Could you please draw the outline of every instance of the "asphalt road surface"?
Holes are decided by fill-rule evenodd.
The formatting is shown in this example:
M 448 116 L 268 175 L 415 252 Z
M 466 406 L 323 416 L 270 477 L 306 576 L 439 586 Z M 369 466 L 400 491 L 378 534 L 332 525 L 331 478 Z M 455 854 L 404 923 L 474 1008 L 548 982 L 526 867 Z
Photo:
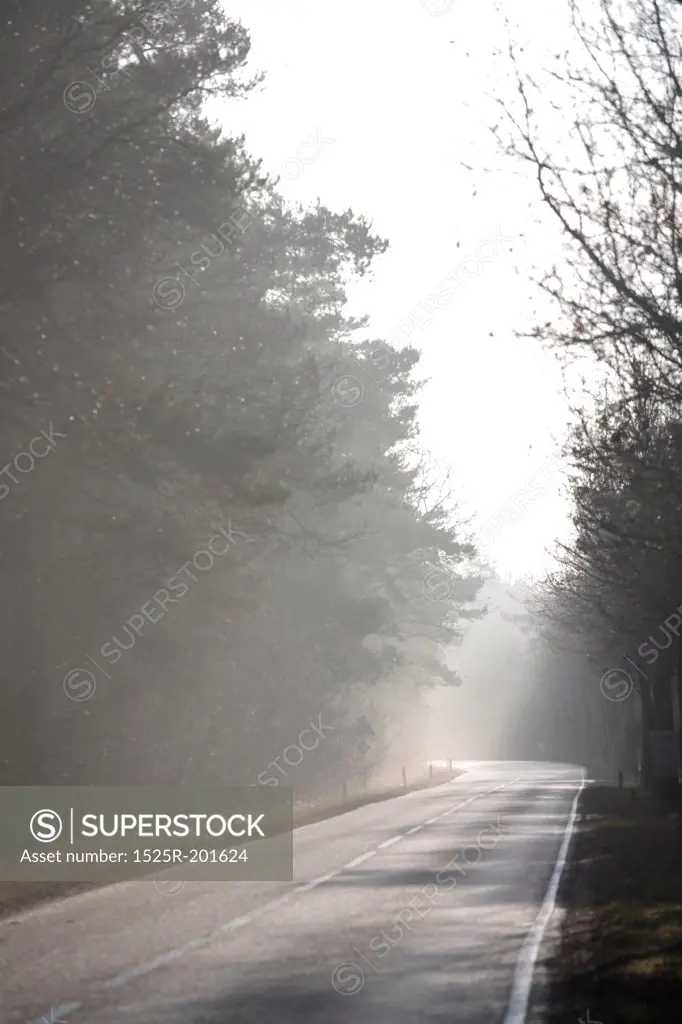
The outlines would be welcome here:
M 86 1024 L 269 1024 L 424 1024 L 428 1022 L 506 1024 L 543 1020 L 543 960 L 552 953 L 559 917 L 551 913 L 584 772 L 576 766 L 523 762 L 476 762 L 454 782 L 365 807 L 295 831 L 295 883 L 187 883 L 178 891 L 160 892 L 152 882 L 123 883 L 70 898 L 0 921 L 0 1021 Z M 531 1010 L 525 1006 L 532 981 Z

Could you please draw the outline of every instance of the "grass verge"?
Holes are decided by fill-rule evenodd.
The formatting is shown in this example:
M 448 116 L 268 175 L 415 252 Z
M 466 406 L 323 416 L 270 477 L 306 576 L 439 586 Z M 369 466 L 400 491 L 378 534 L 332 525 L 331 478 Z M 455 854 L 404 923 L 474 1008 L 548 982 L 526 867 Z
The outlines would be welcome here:
M 579 821 L 571 848 L 570 864 L 560 891 L 559 905 L 564 909 L 561 945 L 557 956 L 549 965 L 549 989 L 548 1024 L 577 1024 L 578 1020 L 622 1024 L 667 1024 L 678 1016 L 682 1002 L 682 818 L 657 809 L 647 795 L 638 790 L 634 804 L 629 790 L 593 784 L 584 790 L 579 804 Z

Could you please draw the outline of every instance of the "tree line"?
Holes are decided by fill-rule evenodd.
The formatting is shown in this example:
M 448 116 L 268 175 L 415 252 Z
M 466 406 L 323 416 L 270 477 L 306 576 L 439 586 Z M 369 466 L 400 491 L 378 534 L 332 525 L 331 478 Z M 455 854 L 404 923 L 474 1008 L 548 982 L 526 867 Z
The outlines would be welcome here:
M 558 547 L 558 567 L 535 596 L 535 610 L 543 643 L 539 659 L 553 695 L 570 692 L 577 715 L 587 709 L 584 735 L 591 731 L 590 758 L 606 760 L 611 769 L 641 767 L 645 780 L 651 774 L 649 731 L 673 728 L 671 682 L 682 693 L 679 670 L 682 587 L 682 227 L 679 205 L 682 188 L 682 29 L 680 5 L 669 0 L 602 0 L 597 8 L 574 1 L 570 4 L 575 46 L 557 55 L 545 73 L 529 71 L 518 48 L 510 47 L 518 92 L 502 103 L 506 120 L 495 128 L 505 151 L 531 168 L 546 210 L 565 240 L 566 263 L 539 272 L 537 281 L 553 314 L 532 335 L 556 351 L 573 373 L 582 373 L 581 391 L 573 401 L 573 426 L 564 451 L 572 506 L 572 536 Z
M 4 331 L 0 354 L 1 421 L 0 547 L 2 780 L 6 784 L 253 783 L 312 722 L 326 724 L 315 750 L 290 774 L 293 785 L 321 790 L 359 767 L 356 719 L 366 715 L 376 735 L 369 761 L 385 754 L 377 694 L 411 705 L 428 687 L 462 682 L 446 665 L 445 650 L 458 640 L 483 578 L 473 546 L 448 487 L 437 493 L 417 429 L 419 352 L 368 337 L 368 320 L 348 317 L 345 292 L 389 245 L 357 211 L 287 203 L 244 140 L 207 119 L 206 101 L 246 99 L 261 80 L 247 72 L 250 35 L 216 0 L 19 0 L 6 6 L 0 77 L 0 306 Z M 363 362 L 383 369 L 376 387 L 358 370 Z

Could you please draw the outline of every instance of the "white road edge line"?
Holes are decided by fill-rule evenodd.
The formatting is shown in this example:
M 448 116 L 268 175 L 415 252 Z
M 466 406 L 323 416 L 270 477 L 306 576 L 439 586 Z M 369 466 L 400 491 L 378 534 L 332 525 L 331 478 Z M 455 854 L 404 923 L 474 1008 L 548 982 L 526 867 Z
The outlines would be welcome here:
M 528 1010 L 537 958 L 547 925 L 554 911 L 560 882 L 567 860 L 569 846 L 573 833 L 579 799 L 586 782 L 584 771 L 579 787 L 574 798 L 569 818 L 546 895 L 538 915 L 527 935 L 518 958 L 514 974 L 511 991 L 503 1024 L 525 1024 Z

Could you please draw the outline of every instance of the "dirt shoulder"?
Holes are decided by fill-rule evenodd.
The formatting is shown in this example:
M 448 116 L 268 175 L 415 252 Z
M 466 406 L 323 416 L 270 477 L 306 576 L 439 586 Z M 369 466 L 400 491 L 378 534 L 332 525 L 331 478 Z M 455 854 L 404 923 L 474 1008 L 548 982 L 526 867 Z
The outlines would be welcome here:
M 578 1020 L 597 1022 L 627 1024 L 657 1024 L 677 1019 L 682 1005 L 682 818 L 656 810 L 649 797 L 639 791 L 633 804 L 630 791 L 595 785 L 586 788 L 581 797 L 579 823 L 571 845 L 569 865 L 559 895 L 558 905 L 564 911 L 560 952 L 549 965 L 549 991 L 548 1024 L 577 1024 Z
M 337 816 L 365 805 L 386 800 L 412 792 L 446 783 L 455 779 L 464 773 L 460 770 L 434 771 L 433 776 L 407 786 L 378 788 L 351 795 L 345 800 L 312 801 L 294 808 L 294 824 L 296 828 Z M 99 883 L 83 882 L 12 882 L 0 881 L 0 918 L 16 913 L 21 910 L 40 903 L 62 899 L 74 894 L 101 887 Z

